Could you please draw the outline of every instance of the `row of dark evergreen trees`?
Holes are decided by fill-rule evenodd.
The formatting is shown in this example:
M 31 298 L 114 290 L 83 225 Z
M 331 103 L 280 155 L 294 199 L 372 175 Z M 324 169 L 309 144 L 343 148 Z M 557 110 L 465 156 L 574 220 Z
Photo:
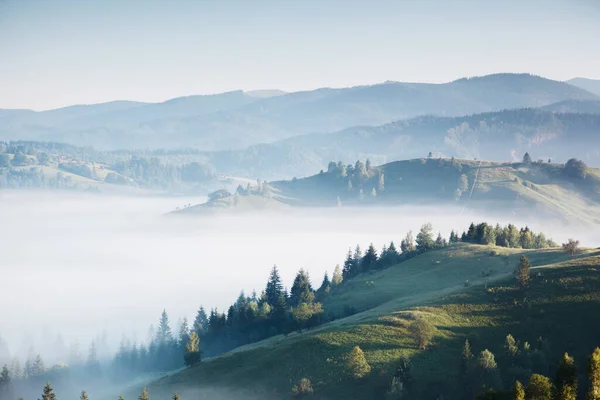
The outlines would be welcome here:
M 558 246 L 551 239 L 547 239 L 543 233 L 535 233 L 529 227 L 517 228 L 513 223 L 503 227 L 498 224 L 494 226 L 484 222 L 479 224 L 471 223 L 467 231 L 460 235 L 452 229 L 449 239 L 443 238 L 440 232 L 434 239 L 432 224 L 424 224 L 415 239 L 410 231 L 400 243 L 400 252 L 393 241 L 387 246 L 384 245 L 379 255 L 372 243 L 363 255 L 359 244 L 353 251 L 349 248 L 343 268 L 343 278 L 348 279 L 362 273 L 386 268 L 399 263 L 414 256 L 433 249 L 444 248 L 450 244 L 460 242 L 516 248 L 535 249 Z

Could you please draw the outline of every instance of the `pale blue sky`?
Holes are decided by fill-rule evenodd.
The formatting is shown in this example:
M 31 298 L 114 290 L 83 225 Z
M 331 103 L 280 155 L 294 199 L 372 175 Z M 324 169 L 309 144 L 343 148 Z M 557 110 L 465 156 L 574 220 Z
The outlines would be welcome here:
M 241 89 L 264 89 L 303 90 L 326 86 L 337 87 L 380 82 L 385 80 L 443 82 L 461 77 L 501 72 L 530 72 L 561 81 L 577 76 L 600 79 L 600 0 L 451 1 L 447 0 L 396 1 L 366 0 L 273 0 L 269 1 L 187 0 L 0 0 L 0 108 L 22 108 L 45 109 L 74 104 L 89 104 L 119 99 L 158 101 L 184 95 L 213 93 Z

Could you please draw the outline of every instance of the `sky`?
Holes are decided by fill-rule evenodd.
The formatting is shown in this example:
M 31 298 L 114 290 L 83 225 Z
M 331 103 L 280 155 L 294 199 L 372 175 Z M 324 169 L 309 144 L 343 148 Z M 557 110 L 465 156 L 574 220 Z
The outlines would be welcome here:
M 579 76 L 600 80 L 600 2 L 595 0 L 505 0 L 501 1 L 397 0 L 274 0 L 268 1 L 238 0 L 0 0 L 0 108 L 26 108 L 41 110 L 76 104 L 89 104 L 117 100 L 157 102 L 184 95 L 217 93 L 234 90 L 279 89 L 289 91 L 308 90 L 320 87 L 341 87 L 388 81 L 447 82 L 461 77 L 503 72 L 529 72 L 559 81 Z

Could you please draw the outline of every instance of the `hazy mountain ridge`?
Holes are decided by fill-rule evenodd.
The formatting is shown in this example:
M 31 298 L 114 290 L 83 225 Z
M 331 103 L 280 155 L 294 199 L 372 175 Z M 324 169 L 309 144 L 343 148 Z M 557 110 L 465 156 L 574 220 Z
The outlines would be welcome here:
M 379 126 L 359 126 L 328 134 L 302 135 L 270 144 L 255 145 L 244 150 L 209 154 L 210 161 L 219 170 L 226 170 L 230 173 L 274 179 L 312 174 L 316 168 L 324 168 L 330 160 L 350 161 L 369 158 L 376 164 L 382 164 L 392 160 L 423 157 L 432 152 L 434 156 L 489 159 L 512 161 L 519 159 L 528 150 L 533 158 L 551 159 L 562 163 L 572 156 L 582 159 L 590 165 L 600 165 L 600 114 L 570 113 L 556 113 L 544 110 L 527 108 L 453 117 L 422 116 L 407 120 L 402 120 Z
M 505 108 L 538 107 L 570 99 L 598 100 L 597 96 L 571 85 L 527 74 L 497 74 L 476 78 L 464 79 L 442 84 L 405 83 L 389 82 L 380 84 L 337 89 L 324 88 L 311 91 L 288 93 L 262 98 L 240 91 L 213 95 L 181 97 L 161 103 L 149 104 L 130 102 L 117 102 L 86 106 L 78 106 L 36 113 L 25 110 L 0 110 L 0 137 L 6 140 L 31 140 L 56 141 L 105 149 L 167 147 L 197 147 L 207 151 L 237 149 L 260 143 L 266 143 L 312 132 L 330 132 L 360 125 L 379 125 L 391 121 L 427 114 L 454 116 L 500 110 Z
M 583 89 L 600 97 L 600 80 L 591 79 L 579 77 L 569 80 L 565 82 L 569 84 Z

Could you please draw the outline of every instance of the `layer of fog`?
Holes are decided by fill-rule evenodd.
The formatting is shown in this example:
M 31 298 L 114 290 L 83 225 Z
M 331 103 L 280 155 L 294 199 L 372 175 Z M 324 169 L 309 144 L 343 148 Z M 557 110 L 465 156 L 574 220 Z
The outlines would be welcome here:
M 223 310 L 235 300 L 242 289 L 248 294 L 254 289 L 260 293 L 274 264 L 279 267 L 286 286 L 290 287 L 296 271 L 303 267 L 309 270 L 314 285 L 319 286 L 325 271 L 331 273 L 336 264 L 342 264 L 349 247 L 359 244 L 365 249 L 371 241 L 379 249 L 393 239 L 397 244 L 408 230 L 417 231 L 424 222 L 432 222 L 435 231 L 447 236 L 451 229 L 465 229 L 471 221 L 527 223 L 534 230 L 542 230 L 558 242 L 574 235 L 585 244 L 599 246 L 600 232 L 592 232 L 536 220 L 516 221 L 507 216 L 502 218 L 488 218 L 455 208 L 404 207 L 384 210 L 329 209 L 323 210 L 294 210 L 287 214 L 271 214 L 204 217 L 200 218 L 166 218 L 162 215 L 178 206 L 202 199 L 111 197 L 83 194 L 40 192 L 0 192 L 0 302 L 3 306 L 0 322 L 0 336 L 9 344 L 11 353 L 24 357 L 32 344 L 49 360 L 59 358 L 57 340 L 66 346 L 78 339 L 83 349 L 99 335 L 106 333 L 111 350 L 116 351 L 123 334 L 132 340 L 146 340 L 149 324 L 156 324 L 163 308 L 168 311 L 174 331 L 178 319 L 185 316 L 192 321 L 199 306 Z

